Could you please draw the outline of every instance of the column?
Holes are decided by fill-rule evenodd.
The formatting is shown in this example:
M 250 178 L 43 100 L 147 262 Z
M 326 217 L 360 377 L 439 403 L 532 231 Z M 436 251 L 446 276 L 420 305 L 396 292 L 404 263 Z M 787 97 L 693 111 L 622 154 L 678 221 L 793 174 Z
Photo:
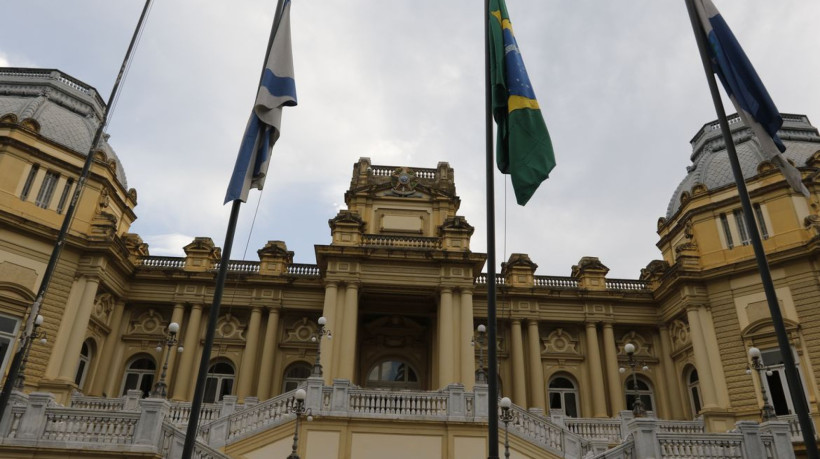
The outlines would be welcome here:
M 73 322 L 68 320 L 61 320 L 59 324 L 59 328 L 54 340 L 53 350 L 46 368 L 45 379 L 56 379 L 60 374 L 61 367 L 66 359 L 66 355 L 61 351 L 64 351 L 71 334 Z M 85 290 L 87 278 L 82 275 L 72 286 L 62 317 L 75 317 L 80 303 L 80 298 Z
M 695 363 L 698 374 L 703 401 L 704 409 L 717 407 L 717 403 L 715 391 L 714 380 L 712 373 L 711 366 L 709 362 L 708 353 L 696 306 L 688 306 L 686 309 L 695 360 Z
M 122 319 L 125 307 L 122 301 L 115 302 L 110 321 L 110 331 L 103 344 L 93 377 L 93 382 L 89 395 L 100 396 L 106 389 L 106 383 L 107 375 L 105 370 L 113 367 L 117 367 L 118 363 L 113 362 L 112 358 L 116 347 L 120 345 Z M 111 394 L 113 397 L 117 394 Z
M 475 364 L 475 351 L 478 348 L 472 345 L 473 336 L 476 335 L 474 324 L 472 296 L 472 289 L 461 289 L 461 318 L 460 322 L 461 326 L 460 340 L 461 364 L 461 376 L 460 380 L 465 387 L 466 391 L 471 392 L 474 388 L 476 367 Z
M 357 340 L 358 312 L 358 285 L 354 283 L 348 283 L 346 287 L 343 326 L 339 333 L 341 340 L 340 368 L 338 374 L 339 378 L 355 381 L 356 344 Z M 331 340 L 324 339 L 322 344 L 327 343 Z
M 539 325 L 537 320 L 531 319 L 527 321 L 528 329 L 528 343 L 530 375 L 530 386 L 531 390 L 530 407 L 541 408 L 546 413 L 548 413 L 545 403 L 545 385 L 542 360 L 541 359 L 541 342 L 540 338 Z
M 92 313 L 99 283 L 99 278 L 95 277 L 88 277 L 76 314 L 73 318 L 73 322 L 70 336 L 66 344 L 64 357 L 58 378 L 67 381 L 73 382 L 76 375 L 77 367 L 80 353 L 87 331 L 89 320 Z
M 258 369 L 256 364 L 257 350 L 258 345 L 261 319 L 261 309 L 258 307 L 253 307 L 250 317 L 247 331 L 245 349 L 243 350 L 238 378 L 238 387 L 237 389 L 238 403 L 244 403 L 245 397 L 252 395 L 252 391 L 254 377 Z
M 520 319 L 512 319 L 511 324 L 511 340 L 512 364 L 511 382 L 513 388 L 512 395 L 512 399 L 515 404 L 523 407 L 527 407 L 526 390 L 526 376 L 524 364 L 523 344 L 521 323 Z
M 174 382 L 176 381 L 174 369 L 178 353 L 177 348 L 182 344 L 179 340 L 182 333 L 178 333 L 177 336 L 178 343 L 170 349 L 164 346 L 165 352 L 169 352 L 168 359 L 168 369 L 166 377 L 166 382 L 168 390 L 168 395 L 171 399 L 174 389 Z M 185 307 L 182 303 L 177 303 L 174 308 L 171 319 L 172 324 L 174 322 L 180 325 L 180 332 L 181 332 L 184 326 L 183 322 Z M 163 365 L 162 361 L 159 365 Z
M 683 404 L 681 398 L 680 384 L 681 378 L 676 374 L 673 360 L 671 358 L 671 342 L 667 324 L 659 326 L 661 357 L 661 364 L 665 377 L 670 399 L 672 419 L 684 419 Z
M 616 345 L 612 323 L 605 322 L 602 327 L 603 333 L 605 360 L 606 364 L 607 382 L 609 393 L 611 412 L 613 416 L 624 410 L 625 402 L 625 397 L 619 374 L 619 368 Z
M 605 392 L 604 388 L 601 361 L 596 324 L 592 322 L 586 322 L 587 364 L 590 377 L 589 383 L 592 396 L 593 417 L 607 417 L 607 413 L 605 399 Z
M 330 281 L 326 283 L 323 311 L 323 315 L 327 320 L 327 324 L 332 333 L 338 333 L 341 329 L 341 323 L 336 323 L 337 311 L 338 283 Z M 326 340 L 324 351 L 320 357 L 320 362 L 323 368 L 323 377 L 325 385 L 332 385 L 332 381 L 336 370 L 333 366 L 335 348 L 337 347 L 337 343 L 341 343 L 340 339 L 334 340 Z M 339 333 L 339 337 L 344 336 Z
M 183 344 L 184 350 L 181 356 L 177 379 L 180 383 L 174 392 L 174 398 L 182 400 L 190 400 L 193 394 L 192 390 L 196 381 L 197 371 L 197 359 L 201 327 L 202 305 L 195 304 L 191 306 L 188 324 L 186 328 L 182 329 L 184 336 Z
M 456 381 L 453 368 L 454 356 L 454 352 L 453 329 L 454 331 L 452 292 L 452 288 L 446 287 L 441 289 L 440 298 L 438 319 L 438 337 L 440 352 L 439 350 L 438 363 L 439 387 L 441 388 Z
M 707 347 L 709 359 L 714 380 L 716 401 L 720 407 L 729 408 L 730 404 L 722 359 L 720 353 L 713 321 L 709 307 L 701 307 L 697 310 L 701 320 L 701 327 Z
M 270 309 L 268 312 L 268 318 L 263 343 L 263 347 L 260 365 L 260 373 L 257 391 L 257 395 L 261 401 L 270 398 L 272 393 L 272 380 L 273 370 L 275 366 L 275 351 L 278 338 L 277 334 L 278 330 L 279 309 Z

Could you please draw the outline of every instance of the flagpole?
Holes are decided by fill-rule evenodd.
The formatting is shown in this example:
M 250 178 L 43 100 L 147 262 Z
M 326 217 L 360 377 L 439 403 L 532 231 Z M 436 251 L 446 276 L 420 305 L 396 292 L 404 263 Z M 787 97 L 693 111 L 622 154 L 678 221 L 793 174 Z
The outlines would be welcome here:
M 232 205 L 218 272 L 212 305 L 209 312 L 209 317 L 206 330 L 206 335 L 198 371 L 194 395 L 191 403 L 191 407 L 181 459 L 191 459 L 196 441 L 200 411 L 203 400 L 206 381 L 219 313 L 232 249 L 239 211 L 242 201 L 236 198 Z M 271 50 L 271 46 L 281 21 L 284 0 L 278 0 L 265 57 L 260 75 L 260 87 Z
M 32 336 L 35 320 L 39 312 L 50 284 L 51 279 L 57 264 L 79 200 L 94 160 L 95 152 L 106 126 L 111 107 L 114 101 L 124 74 L 133 53 L 137 40 L 150 7 L 151 0 L 146 1 L 128 47 L 106 105 L 103 110 L 103 114 L 92 141 L 70 202 L 65 214 L 50 257 L 41 281 L 40 287 L 33 303 L 20 339 L 20 343 L 11 363 L 0 397 L 0 422 L 5 413 L 9 398 L 20 371 L 25 351 Z
M 489 0 L 485 0 L 484 5 L 485 70 L 485 129 L 486 151 L 486 207 L 487 229 L 487 301 L 488 355 L 488 459 L 499 459 L 498 424 L 498 376 L 497 353 L 496 282 L 495 225 L 494 192 L 493 121 L 490 64 L 489 19 Z
M 789 391 L 801 427 L 808 459 L 818 459 L 818 454 L 814 428 L 809 412 L 809 408 L 798 372 L 776 294 L 754 214 L 725 112 L 707 51 L 706 37 L 697 17 L 693 0 L 685 0 L 718 119 L 736 183 L 744 215 L 744 219 L 754 252 L 782 358 Z

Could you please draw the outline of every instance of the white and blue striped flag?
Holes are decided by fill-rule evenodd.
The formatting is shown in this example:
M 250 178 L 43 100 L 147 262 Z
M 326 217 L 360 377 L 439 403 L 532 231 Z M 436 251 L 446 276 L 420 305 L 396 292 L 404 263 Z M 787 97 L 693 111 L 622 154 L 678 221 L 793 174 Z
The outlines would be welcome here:
M 272 147 L 279 137 L 283 107 L 297 105 L 291 44 L 290 9 L 291 0 L 284 0 L 278 28 L 275 30 L 255 103 L 240 146 L 234 170 L 229 184 L 224 202 L 239 200 L 246 202 L 250 188 L 262 189 L 264 184 L 270 160 Z
M 732 32 L 711 0 L 696 0 L 694 4 L 709 44 L 708 50 L 713 69 L 721 81 L 724 88 L 743 122 L 751 128 L 761 147 L 761 151 L 765 157 L 779 168 L 792 188 L 808 198 L 810 193 L 803 184 L 801 173 L 781 155 L 787 148 L 778 137 L 777 133 L 783 123 L 783 119 L 755 70 Z

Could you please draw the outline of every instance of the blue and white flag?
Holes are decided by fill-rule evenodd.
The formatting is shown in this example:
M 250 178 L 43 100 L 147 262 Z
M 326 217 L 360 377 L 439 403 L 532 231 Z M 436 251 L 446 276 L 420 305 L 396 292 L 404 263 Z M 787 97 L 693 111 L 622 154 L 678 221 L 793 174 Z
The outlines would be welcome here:
M 803 184 L 800 171 L 786 161 L 781 154 L 787 148 L 778 137 L 777 133 L 783 123 L 781 115 L 746 55 L 725 21 L 711 0 L 696 0 L 695 4 L 698 15 L 709 44 L 709 55 L 713 68 L 744 124 L 750 127 L 761 147 L 761 151 L 766 158 L 778 167 L 794 190 L 809 198 L 809 192 Z
M 262 189 L 264 184 L 270 160 L 271 149 L 279 137 L 283 107 L 297 105 L 291 44 L 290 10 L 291 0 L 284 0 L 279 25 L 275 32 L 253 109 L 241 142 L 234 170 L 229 184 L 224 202 L 239 200 L 246 202 L 250 188 Z

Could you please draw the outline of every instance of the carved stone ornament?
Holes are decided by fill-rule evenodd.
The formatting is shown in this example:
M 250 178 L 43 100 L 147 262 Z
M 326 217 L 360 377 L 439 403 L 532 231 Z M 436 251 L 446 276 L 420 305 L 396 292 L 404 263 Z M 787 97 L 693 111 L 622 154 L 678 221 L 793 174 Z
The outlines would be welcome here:
M 396 194 L 402 196 L 407 196 L 414 193 L 415 189 L 418 184 L 418 179 L 414 171 L 407 167 L 400 167 L 395 169 L 391 177 L 391 181 L 392 191 Z
M 673 349 L 676 350 L 683 348 L 691 343 L 691 338 L 688 324 L 680 320 L 674 320 L 669 327 L 670 337 Z
M 244 333 L 245 329 L 241 324 L 237 317 L 227 313 L 220 318 L 217 322 L 216 328 L 216 332 L 219 337 L 223 338 L 244 340 Z
M 652 260 L 646 267 L 641 269 L 640 276 L 640 280 L 650 280 L 656 277 L 660 277 L 669 268 L 669 264 L 664 260 Z
M 312 338 L 317 335 L 318 328 L 313 320 L 309 320 L 307 317 L 302 317 L 286 327 L 283 342 L 290 343 L 312 343 Z
M 333 218 L 328 220 L 328 224 L 332 230 L 335 230 L 338 225 L 343 225 L 347 226 L 352 225 L 358 226 L 361 230 L 364 226 L 364 222 L 362 218 L 356 213 L 352 212 L 348 210 L 340 210 L 337 215 Z
M 474 231 L 474 227 L 468 223 L 465 217 L 461 216 L 452 216 L 454 217 L 449 217 L 444 221 L 440 227 L 439 233 L 441 234 L 447 231 L 454 231 L 465 232 L 470 235 L 472 235 Z
M 114 297 L 108 293 L 101 293 L 95 298 L 94 307 L 92 312 L 95 318 L 105 324 L 107 324 L 115 303 Z
M 576 278 L 585 272 L 596 272 L 601 273 L 604 275 L 609 272 L 609 268 L 604 265 L 597 257 L 583 256 L 577 265 L 573 265 L 571 271 L 571 276 Z
M 579 340 L 577 336 L 573 336 L 560 328 L 555 330 L 546 337 L 546 339 L 542 339 L 546 353 L 560 353 L 578 355 L 580 354 L 579 347 Z
M 161 334 L 163 331 L 165 322 L 162 316 L 154 309 L 148 309 L 130 322 L 129 327 L 129 333 L 138 334 Z
M 625 355 L 624 346 L 628 343 L 632 343 L 635 347 L 635 355 L 638 356 L 654 357 L 654 350 L 649 340 L 648 340 L 643 336 L 634 331 L 630 331 L 622 337 L 619 343 L 618 350 L 618 355 Z

